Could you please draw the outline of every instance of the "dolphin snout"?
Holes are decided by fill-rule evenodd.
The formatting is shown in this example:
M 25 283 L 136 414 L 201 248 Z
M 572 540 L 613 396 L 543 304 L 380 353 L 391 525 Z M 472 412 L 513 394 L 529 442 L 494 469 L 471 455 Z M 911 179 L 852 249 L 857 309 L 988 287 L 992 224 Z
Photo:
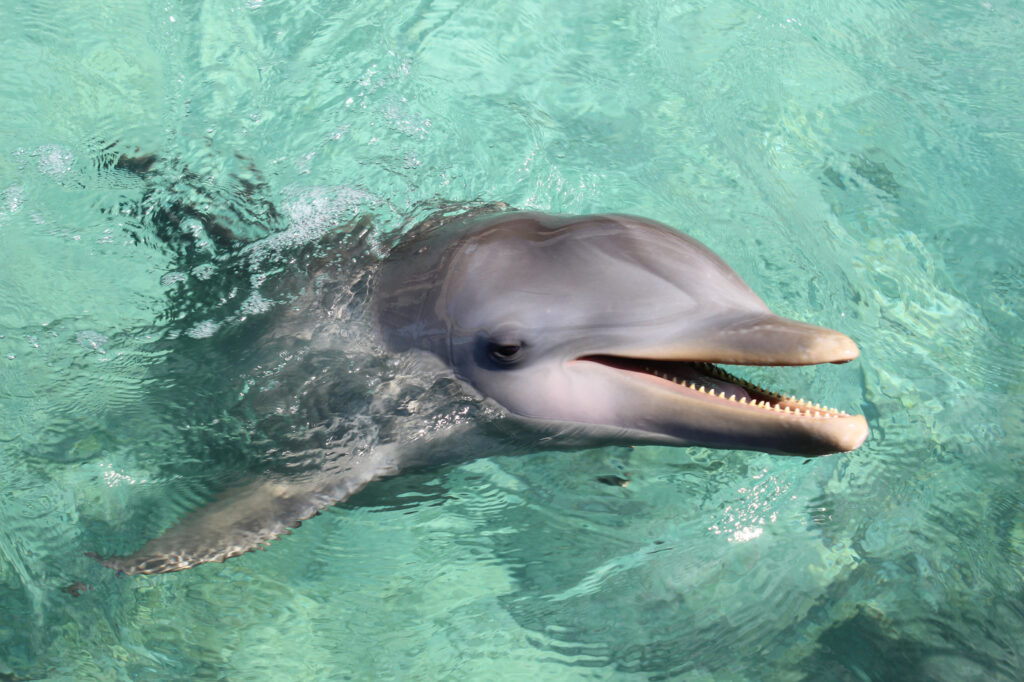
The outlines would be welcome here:
M 789 319 L 769 313 L 763 316 L 749 317 L 718 327 L 713 345 L 715 358 L 694 358 L 712 362 L 748 365 L 813 365 L 827 363 L 839 364 L 848 362 L 858 357 L 859 349 L 852 339 L 841 333 L 828 328 Z

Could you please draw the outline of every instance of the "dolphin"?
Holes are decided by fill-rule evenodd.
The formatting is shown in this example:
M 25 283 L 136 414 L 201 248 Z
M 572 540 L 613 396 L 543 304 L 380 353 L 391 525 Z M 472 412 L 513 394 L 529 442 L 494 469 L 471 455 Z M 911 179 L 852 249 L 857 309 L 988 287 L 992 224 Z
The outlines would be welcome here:
M 618 444 L 692 446 L 809 456 L 856 450 L 870 431 L 864 418 L 761 387 L 736 376 L 720 365 L 808 365 L 849 362 L 859 355 L 854 341 L 837 331 L 777 316 L 721 258 L 695 239 L 654 220 L 619 214 L 574 216 L 487 209 L 427 219 L 354 273 L 347 259 L 324 259 L 307 274 L 311 284 L 255 340 L 278 353 L 309 353 L 300 377 L 252 399 L 248 410 L 301 413 L 293 423 L 311 433 L 276 449 L 299 460 L 300 466 L 264 471 L 234 486 L 128 556 L 99 558 L 104 565 L 126 574 L 163 573 L 230 558 L 261 547 L 331 505 L 342 502 L 371 482 L 409 470 L 489 456 Z M 338 378 L 329 389 L 311 386 L 330 371 Z M 352 360 L 353 338 L 366 347 Z

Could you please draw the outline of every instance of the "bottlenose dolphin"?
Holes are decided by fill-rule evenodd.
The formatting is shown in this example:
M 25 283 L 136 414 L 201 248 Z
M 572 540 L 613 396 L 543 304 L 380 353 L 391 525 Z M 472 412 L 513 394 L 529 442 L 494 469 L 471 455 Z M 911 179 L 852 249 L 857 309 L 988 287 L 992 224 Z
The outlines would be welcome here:
M 248 410 L 301 415 L 293 423 L 315 435 L 278 449 L 289 455 L 301 450 L 303 466 L 262 474 L 229 490 L 129 556 L 101 559 L 103 564 L 127 574 L 168 572 L 236 556 L 263 545 L 328 506 L 345 500 L 368 483 L 409 469 L 502 454 L 614 444 L 694 446 L 813 456 L 856 449 L 869 434 L 866 419 L 753 385 L 717 365 L 805 365 L 848 362 L 859 355 L 853 340 L 836 331 L 776 316 L 725 262 L 698 241 L 654 220 L 624 215 L 561 216 L 529 212 L 478 210 L 426 221 L 377 258 L 363 260 L 357 277 L 344 259 L 324 259 L 307 274 L 312 285 L 294 298 L 255 341 L 278 354 L 308 352 L 303 378 L 252 398 Z M 445 393 L 446 409 L 422 406 L 436 393 Z M 312 386 L 330 370 L 340 377 L 328 388 Z M 365 340 L 359 361 L 351 361 L 351 339 Z M 353 394 L 377 407 L 352 410 Z M 346 363 L 347 370 L 326 369 Z

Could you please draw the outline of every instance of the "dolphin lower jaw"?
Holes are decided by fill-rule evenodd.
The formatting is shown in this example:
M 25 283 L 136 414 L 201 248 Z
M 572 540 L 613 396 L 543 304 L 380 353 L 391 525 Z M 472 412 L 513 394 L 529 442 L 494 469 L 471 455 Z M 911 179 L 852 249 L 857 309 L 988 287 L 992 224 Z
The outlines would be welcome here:
M 575 360 L 576 366 L 587 365 L 598 372 L 615 374 L 611 378 L 627 398 L 622 403 L 642 407 L 642 414 L 634 415 L 646 431 L 695 444 L 720 448 L 751 449 L 794 455 L 820 455 L 853 450 L 860 446 L 868 435 L 868 426 L 863 416 L 855 415 L 769 390 L 739 378 L 709 362 L 656 360 L 610 355 L 586 355 Z

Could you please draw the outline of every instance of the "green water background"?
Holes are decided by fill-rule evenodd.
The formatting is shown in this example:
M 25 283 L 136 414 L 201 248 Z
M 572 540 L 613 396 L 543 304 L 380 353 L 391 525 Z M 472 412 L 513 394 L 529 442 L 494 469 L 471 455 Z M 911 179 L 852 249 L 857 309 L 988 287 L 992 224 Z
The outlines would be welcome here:
M 1017 2 L 574 2 L 424 0 L 420 2 L 3 2 L 0 11 L 0 677 L 4 679 L 908 679 L 1018 679 L 1024 676 L 1024 432 L 1021 409 L 1024 143 L 1024 8 Z M 177 271 L 164 250 L 131 238 L 132 219 L 118 208 L 142 193 L 99 169 L 95 160 L 109 144 L 151 151 L 224 177 L 246 158 L 263 171 L 288 230 L 324 229 L 368 213 L 383 230 L 395 228 L 423 201 L 501 200 L 521 208 L 577 213 L 615 211 L 648 215 L 691 233 L 720 253 L 778 313 L 840 329 L 858 341 L 863 356 L 853 365 L 756 374 L 774 385 L 867 415 L 874 431 L 863 449 L 810 462 L 757 454 L 649 448 L 492 459 L 383 484 L 368 497 L 331 509 L 273 547 L 226 563 L 154 578 L 118 578 L 82 555 L 117 541 L 136 546 L 171 516 L 166 500 L 179 490 L 167 463 L 188 471 L 187 437 L 148 388 L 148 369 L 162 360 L 150 343 Z M 607 474 L 629 474 L 627 489 L 597 484 Z M 78 582 L 92 587 L 74 598 L 64 588 Z

